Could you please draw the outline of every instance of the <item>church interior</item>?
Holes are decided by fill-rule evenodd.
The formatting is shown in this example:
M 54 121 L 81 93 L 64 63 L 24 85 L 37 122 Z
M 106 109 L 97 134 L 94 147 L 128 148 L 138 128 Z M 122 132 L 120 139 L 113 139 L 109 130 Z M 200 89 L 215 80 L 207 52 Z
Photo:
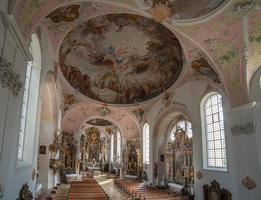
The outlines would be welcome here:
M 261 200 L 261 194 L 261 0 L 0 0 L 0 200 L 181 200 Z

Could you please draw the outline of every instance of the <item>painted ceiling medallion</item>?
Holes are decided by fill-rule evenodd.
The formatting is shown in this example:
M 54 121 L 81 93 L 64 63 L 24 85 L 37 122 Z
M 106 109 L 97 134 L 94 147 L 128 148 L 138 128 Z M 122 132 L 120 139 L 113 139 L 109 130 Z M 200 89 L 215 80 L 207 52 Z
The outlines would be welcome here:
M 226 0 L 171 0 L 135 0 L 136 5 L 142 10 L 151 12 L 154 19 L 158 21 L 163 21 L 171 17 L 175 19 L 176 20 L 185 20 L 198 18 L 207 15 L 222 5 Z
M 242 185 L 248 189 L 249 190 L 254 189 L 256 186 L 256 184 L 254 180 L 247 176 L 246 178 L 242 180 Z
M 168 4 L 158 4 L 154 6 L 151 10 L 151 14 L 154 20 L 156 20 L 158 22 L 162 22 L 169 18 L 172 14 L 171 13 L 171 9 Z
M 71 86 L 86 96 L 101 102 L 113 104 L 131 104 L 145 101 L 159 95 L 174 84 L 178 78 L 182 70 L 183 64 L 183 54 L 181 46 L 175 35 L 164 26 L 151 19 L 136 15 L 130 14 L 110 14 L 93 18 L 82 24 L 74 28 L 65 38 L 60 49 L 60 65 L 62 73 Z

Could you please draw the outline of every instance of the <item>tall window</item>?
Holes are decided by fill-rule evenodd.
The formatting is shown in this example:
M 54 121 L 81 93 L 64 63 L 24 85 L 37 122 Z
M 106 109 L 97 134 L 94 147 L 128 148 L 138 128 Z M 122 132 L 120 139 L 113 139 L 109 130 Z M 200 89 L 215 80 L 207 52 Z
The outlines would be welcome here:
M 111 162 L 113 162 L 114 156 L 114 134 L 112 134 L 111 137 L 111 153 L 110 158 Z
M 117 133 L 117 154 L 118 162 L 122 161 L 121 160 L 121 136 L 119 130 Z
M 27 65 L 27 67 L 25 79 L 23 95 L 22 106 L 20 122 L 19 136 L 18 147 L 17 156 L 18 160 L 23 160 L 24 141 L 25 135 L 26 122 L 27 108 L 28 102 L 28 98 L 30 83 L 32 66 L 32 62 L 30 60 Z
M 149 160 L 150 154 L 150 136 L 149 125 L 147 122 L 143 127 L 143 163 L 146 164 L 150 164 L 150 158 Z
M 205 168 L 225 170 L 227 169 L 226 150 L 225 140 L 224 125 L 222 98 L 220 94 L 216 93 L 211 93 L 205 96 L 201 106 L 202 106 L 201 110 L 203 117 L 202 116 L 203 134 L 203 143 L 205 155 L 204 164 Z
M 173 127 L 170 135 L 170 139 L 173 141 L 175 140 L 175 133 L 177 129 L 178 128 L 182 128 L 187 134 L 190 139 L 193 136 L 192 131 L 192 126 L 191 122 L 190 122 L 186 120 L 180 120 L 182 121 L 178 121 Z
M 18 163 L 30 164 L 32 163 L 34 148 L 34 138 L 36 131 L 37 116 L 38 100 L 39 94 L 39 90 L 41 67 L 41 55 L 40 44 L 37 35 L 33 34 L 31 38 L 30 52 L 32 56 L 32 61 L 29 61 L 27 64 L 24 82 L 24 88 L 21 109 L 20 124 L 18 136 L 18 140 L 17 157 Z

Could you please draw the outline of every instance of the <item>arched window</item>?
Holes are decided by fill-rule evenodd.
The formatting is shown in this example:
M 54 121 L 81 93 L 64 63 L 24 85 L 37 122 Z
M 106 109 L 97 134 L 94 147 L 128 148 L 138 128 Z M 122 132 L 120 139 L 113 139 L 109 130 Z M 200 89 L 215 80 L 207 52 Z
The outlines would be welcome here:
M 119 164 L 121 161 L 121 138 L 120 131 L 118 131 L 117 134 L 117 157 Z
M 146 164 L 150 164 L 150 158 L 149 160 L 150 154 L 150 137 L 149 124 L 147 123 L 145 123 L 143 127 L 143 163 Z
M 20 122 L 19 136 L 18 143 L 17 156 L 18 162 L 22 162 L 28 164 L 32 163 L 34 138 L 36 124 L 39 89 L 40 80 L 41 64 L 41 57 L 40 44 L 37 36 L 34 33 L 31 38 L 30 52 L 32 56 L 32 60 L 27 63 L 26 72 L 24 82 L 24 87 L 22 103 Z
M 201 106 L 202 123 L 203 137 L 203 150 L 204 154 L 203 156 L 204 164 L 204 168 L 211 169 L 216 169 L 225 170 L 227 169 L 226 150 L 225 140 L 224 123 L 223 113 L 222 98 L 219 93 L 214 92 L 206 95 L 203 99 Z
M 111 148 L 110 159 L 112 163 L 114 159 L 114 134 L 111 134 Z
M 179 120 L 181 121 L 177 121 L 177 122 L 173 127 L 171 131 L 170 138 L 173 142 L 175 139 L 175 133 L 177 129 L 178 128 L 182 128 L 187 134 L 190 139 L 193 136 L 192 131 L 192 126 L 191 122 L 190 122 L 186 120 Z

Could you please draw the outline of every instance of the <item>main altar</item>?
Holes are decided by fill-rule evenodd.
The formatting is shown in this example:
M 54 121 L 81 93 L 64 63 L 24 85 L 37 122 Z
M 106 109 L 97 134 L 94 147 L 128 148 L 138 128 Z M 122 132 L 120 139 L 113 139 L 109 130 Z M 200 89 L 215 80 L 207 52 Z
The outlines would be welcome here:
M 87 129 L 86 129 L 82 135 L 81 133 L 80 140 L 80 146 L 78 154 L 79 160 L 79 171 L 105 171 L 107 170 L 109 154 L 109 138 L 101 134 L 101 132 L 95 127 L 91 127 Z

